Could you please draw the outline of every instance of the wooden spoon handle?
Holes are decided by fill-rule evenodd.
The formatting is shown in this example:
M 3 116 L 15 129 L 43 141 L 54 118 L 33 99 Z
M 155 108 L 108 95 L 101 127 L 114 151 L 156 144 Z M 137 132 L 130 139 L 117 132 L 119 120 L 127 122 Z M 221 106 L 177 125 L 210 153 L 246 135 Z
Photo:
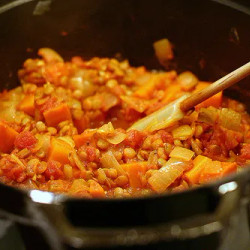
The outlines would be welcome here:
M 183 101 L 180 105 L 181 111 L 185 112 L 191 109 L 198 104 L 204 101 L 210 97 L 223 90 L 231 86 L 249 75 L 250 75 L 250 62 L 249 62 L 244 65 L 230 73 L 216 81 L 209 86 L 196 93 L 193 94 Z

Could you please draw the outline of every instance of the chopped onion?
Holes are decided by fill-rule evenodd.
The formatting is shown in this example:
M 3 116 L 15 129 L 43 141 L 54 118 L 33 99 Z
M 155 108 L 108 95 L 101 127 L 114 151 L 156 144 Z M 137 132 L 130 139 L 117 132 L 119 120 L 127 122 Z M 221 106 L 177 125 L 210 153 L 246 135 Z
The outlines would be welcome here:
M 100 161 L 101 159 L 101 163 L 104 169 L 105 168 L 112 168 L 116 169 L 119 175 L 126 175 L 126 172 L 125 171 L 116 159 L 113 153 L 111 152 L 113 151 L 109 151 L 105 153 L 104 153 L 101 158 Z
M 63 62 L 63 58 L 55 51 L 49 48 L 41 48 L 40 50 L 39 48 L 38 55 L 42 56 L 45 61 L 50 63 L 53 62 Z
M 165 191 L 177 178 L 181 176 L 188 166 L 188 164 L 176 159 L 171 158 L 162 168 L 153 172 L 152 176 L 148 179 L 148 183 L 149 183 L 152 189 L 158 193 L 161 193 Z
M 191 137 L 193 133 L 192 128 L 188 125 L 183 125 L 181 126 L 180 126 L 172 130 L 172 134 L 174 139 L 186 140 L 187 138 Z
M 36 149 L 40 150 L 45 153 L 45 155 L 47 154 L 50 146 L 50 141 L 51 137 L 50 135 L 42 134 L 44 135 L 40 134 L 36 134 L 35 136 L 37 140 L 37 143 L 35 147 Z
M 217 120 L 219 115 L 218 109 L 215 108 L 210 106 L 211 107 L 205 108 L 201 108 L 198 114 L 198 121 L 199 121 L 209 124 L 213 125 Z
M 158 162 L 157 152 L 156 151 L 152 151 L 152 153 L 151 151 L 148 158 L 148 162 L 147 162 L 149 166 L 156 166 Z
M 105 124 L 99 128 L 97 129 L 97 133 L 104 135 L 110 134 L 115 132 L 113 131 L 115 131 L 113 126 L 111 122 L 108 122 L 110 123 Z
M 12 160 L 14 160 L 16 163 L 24 168 L 25 168 L 25 166 L 21 160 L 14 154 L 9 155 L 11 156 Z
M 89 187 L 87 182 L 83 179 L 78 179 L 74 180 L 69 190 L 70 195 L 71 194 L 75 194 L 80 193 L 84 191 L 89 191 Z
M 71 152 L 72 156 L 72 157 L 76 165 L 81 171 L 85 171 L 86 170 L 84 165 L 83 164 L 80 160 L 76 152 L 74 150 Z
M 67 179 L 71 179 L 73 175 L 73 171 L 72 166 L 68 165 L 70 164 L 65 164 L 63 170 L 64 174 Z
M 154 46 L 155 53 L 158 59 L 161 64 L 165 64 L 163 63 L 169 60 L 172 60 L 174 56 L 172 48 L 172 46 L 169 40 L 165 38 L 157 41 L 153 43 L 153 48 Z
M 227 129 L 238 131 L 240 131 L 241 127 L 241 114 L 231 109 L 226 108 L 222 108 L 221 113 L 220 111 L 219 121 L 220 125 Z
M 171 152 L 169 156 L 175 158 L 182 160 L 187 161 L 191 160 L 194 155 L 194 152 L 188 149 L 182 147 L 176 146 Z
M 182 73 L 177 77 L 177 81 L 181 86 L 181 88 L 185 91 L 189 91 L 193 89 L 198 83 L 198 79 L 192 72 L 188 71 Z
M 126 134 L 119 131 L 115 131 L 112 135 L 107 136 L 106 140 L 110 143 L 116 145 L 120 143 L 125 140 L 126 136 L 127 138 Z
M 111 108 L 115 106 L 119 103 L 119 99 L 114 95 L 110 93 L 104 93 L 102 94 L 103 98 L 103 102 L 102 106 L 104 111 L 108 111 Z
M 172 125 L 177 121 L 183 118 L 185 114 L 181 111 L 179 106 L 182 101 L 187 98 L 188 95 L 184 95 L 178 99 L 153 113 L 138 121 L 131 126 L 128 130 L 150 131 L 151 132 L 162 129 L 166 128 Z

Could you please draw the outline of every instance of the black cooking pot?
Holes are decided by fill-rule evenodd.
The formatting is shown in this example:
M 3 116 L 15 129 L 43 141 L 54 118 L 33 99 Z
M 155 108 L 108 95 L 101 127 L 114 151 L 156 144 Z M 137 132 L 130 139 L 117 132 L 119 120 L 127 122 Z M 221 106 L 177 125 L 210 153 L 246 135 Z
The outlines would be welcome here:
M 18 86 L 16 72 L 26 58 L 35 57 L 38 47 L 50 47 L 56 50 L 66 59 L 78 54 L 87 59 L 94 56 L 127 58 L 133 66 L 144 65 L 150 69 L 160 69 L 161 67 L 154 55 L 152 44 L 156 40 L 166 37 L 175 45 L 175 60 L 167 67 L 178 71 L 191 70 L 204 80 L 215 80 L 248 61 L 250 57 L 250 11 L 246 6 L 227 0 L 202 1 L 198 0 L 118 0 L 46 0 L 42 1 L 30 0 L 18 0 L 13 2 L 7 1 L 0 9 L 0 53 L 1 57 L 0 78 L 2 89 Z M 248 214 L 247 210 L 249 197 L 250 170 L 246 170 L 213 183 L 180 193 L 160 195 L 144 198 L 94 200 L 69 198 L 65 196 L 36 190 L 27 191 L 19 190 L 0 184 L 0 217 L 14 221 L 18 226 L 28 249 L 109 249 L 198 249 L 202 250 L 221 249 L 244 249 L 248 243 Z M 249 93 L 249 77 L 230 90 L 226 91 L 227 95 L 243 102 L 250 108 Z

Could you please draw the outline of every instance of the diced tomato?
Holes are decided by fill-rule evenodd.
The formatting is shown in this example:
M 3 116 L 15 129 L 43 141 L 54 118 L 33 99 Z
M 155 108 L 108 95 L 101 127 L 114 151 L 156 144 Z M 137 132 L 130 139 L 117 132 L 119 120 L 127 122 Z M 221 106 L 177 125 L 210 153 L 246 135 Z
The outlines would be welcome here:
M 146 137 L 145 133 L 144 133 L 140 131 L 135 130 L 132 130 L 128 131 L 126 139 L 124 140 L 124 144 L 133 148 L 136 148 L 141 146 L 145 137 Z
M 162 139 L 164 143 L 168 143 L 173 144 L 174 142 L 173 136 L 169 133 L 163 130 L 159 131 L 159 132 L 161 135 L 161 139 Z
M 51 180 L 55 179 L 59 179 L 63 177 L 64 175 L 62 170 L 61 169 L 61 164 L 58 162 L 53 160 L 49 160 L 51 161 L 48 161 L 47 168 L 45 172 L 44 173 L 47 179 L 51 179 Z
M 80 152 L 81 151 L 87 152 L 86 153 L 87 158 L 83 160 L 86 160 L 88 162 L 92 162 L 97 161 L 100 159 L 97 156 L 96 152 L 96 148 L 91 146 L 83 146 L 80 148 Z
M 27 131 L 24 131 L 22 132 L 16 136 L 16 138 L 14 144 L 17 148 L 21 149 L 28 148 L 32 148 L 35 144 L 37 141 L 37 140 L 33 134 L 31 132 Z

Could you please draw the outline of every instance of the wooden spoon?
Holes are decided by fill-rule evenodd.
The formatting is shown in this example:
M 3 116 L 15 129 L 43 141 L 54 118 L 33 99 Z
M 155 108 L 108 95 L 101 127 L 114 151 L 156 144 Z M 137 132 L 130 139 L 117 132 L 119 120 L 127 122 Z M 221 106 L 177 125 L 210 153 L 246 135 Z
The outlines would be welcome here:
M 151 132 L 156 130 L 163 129 L 170 126 L 177 121 L 182 119 L 187 111 L 193 108 L 198 104 L 204 101 L 210 97 L 227 88 L 231 86 L 249 75 L 250 75 L 250 62 L 246 63 L 246 64 L 225 76 L 198 92 L 194 93 L 187 97 L 183 96 L 175 101 L 170 103 L 158 110 L 134 123 L 128 130 L 150 131 Z
M 193 94 L 180 103 L 180 109 L 184 112 L 185 112 L 191 109 L 198 104 L 204 101 L 210 97 L 227 88 L 238 82 L 249 75 L 250 75 L 250 62 L 249 62 L 244 65 L 230 73 L 216 81 L 209 86 L 205 88 L 200 91 Z

